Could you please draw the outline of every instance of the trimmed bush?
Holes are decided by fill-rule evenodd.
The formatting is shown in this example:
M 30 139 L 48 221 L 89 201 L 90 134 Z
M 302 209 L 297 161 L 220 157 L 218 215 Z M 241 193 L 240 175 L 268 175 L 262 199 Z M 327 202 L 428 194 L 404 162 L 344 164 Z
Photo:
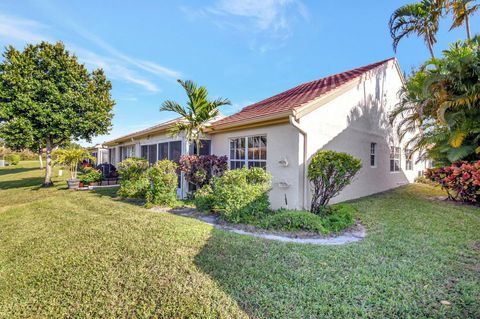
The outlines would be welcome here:
M 157 205 L 172 206 L 178 201 L 176 195 L 178 184 L 178 177 L 176 173 L 177 164 L 169 160 L 162 160 L 157 162 L 147 170 L 147 176 L 150 184 L 146 193 L 146 202 Z
M 346 204 L 337 204 L 332 206 L 328 206 L 329 211 L 323 219 L 323 224 L 326 229 L 330 232 L 338 232 L 350 227 L 354 225 L 355 222 L 354 217 L 356 212 L 355 208 L 350 205 Z
M 220 176 L 228 169 L 227 156 L 205 155 L 198 156 L 196 155 L 183 155 L 180 160 L 180 169 L 184 174 L 186 181 L 194 185 L 199 189 L 205 185 L 210 183 L 213 177 Z
M 439 168 L 429 169 L 425 172 L 425 177 L 429 180 L 440 185 L 442 189 L 443 189 L 447 192 L 449 199 L 459 201 L 473 203 L 478 203 L 480 200 L 480 160 L 474 163 L 462 162 L 455 163 L 449 166 Z
M 329 201 L 348 185 L 349 185 L 357 172 L 361 169 L 362 165 L 360 160 L 348 154 L 339 152 L 322 150 L 317 152 L 312 158 L 308 167 L 308 177 L 313 186 L 312 202 L 310 212 L 321 215 Z
M 268 194 L 271 187 L 271 175 L 261 168 L 242 169 L 226 171 L 223 176 L 214 178 L 212 184 L 212 193 L 213 201 L 211 201 L 210 194 L 206 189 L 201 191 L 196 202 L 200 205 L 199 209 L 204 209 L 211 206 L 220 213 L 221 217 L 225 220 L 234 223 L 251 223 L 257 221 L 268 213 L 270 205 Z
M 354 225 L 354 221 L 355 209 L 351 206 L 347 204 L 339 204 L 332 206 L 328 206 L 324 217 L 310 212 L 302 211 L 280 210 L 273 214 L 262 219 L 258 224 L 261 228 L 288 231 L 307 231 L 325 235 L 334 232 L 338 232 L 346 229 Z
M 117 194 L 123 197 L 145 199 L 147 191 L 150 185 L 147 175 L 148 163 L 145 159 L 137 158 L 128 158 L 123 161 L 119 163 L 117 169 L 121 178 L 120 181 L 120 188 Z
M 147 170 L 149 166 L 148 161 L 142 158 L 137 158 L 131 157 L 133 158 L 128 158 L 119 163 L 117 167 L 117 170 L 123 180 L 135 180 L 139 178 Z
M 10 165 L 18 165 L 21 159 L 20 155 L 19 155 L 15 153 L 12 153 L 5 156 L 5 161 Z
M 259 224 L 259 226 L 266 229 L 270 229 L 288 231 L 307 231 L 316 233 L 321 234 L 327 234 L 328 232 L 323 225 L 322 217 L 305 211 L 290 211 L 284 210 L 276 213 L 263 219 Z
M 212 188 L 211 186 L 207 184 L 202 187 L 195 192 L 193 200 L 195 206 L 196 206 L 197 210 L 204 212 L 209 212 L 213 210 L 214 208 L 215 197 L 214 197 Z

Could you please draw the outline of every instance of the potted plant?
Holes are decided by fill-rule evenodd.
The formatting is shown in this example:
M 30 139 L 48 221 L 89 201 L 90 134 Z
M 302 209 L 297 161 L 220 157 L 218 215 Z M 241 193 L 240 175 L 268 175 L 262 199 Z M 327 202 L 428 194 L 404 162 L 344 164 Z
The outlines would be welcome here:
M 80 162 L 86 159 L 93 161 L 95 161 L 95 158 L 89 154 L 87 150 L 83 148 L 69 148 L 65 149 L 60 149 L 55 151 L 55 158 L 58 163 L 62 165 L 68 166 L 70 173 L 70 179 L 67 180 L 68 188 L 71 189 L 76 189 L 79 187 L 80 181 L 77 177 L 78 175 L 78 167 Z

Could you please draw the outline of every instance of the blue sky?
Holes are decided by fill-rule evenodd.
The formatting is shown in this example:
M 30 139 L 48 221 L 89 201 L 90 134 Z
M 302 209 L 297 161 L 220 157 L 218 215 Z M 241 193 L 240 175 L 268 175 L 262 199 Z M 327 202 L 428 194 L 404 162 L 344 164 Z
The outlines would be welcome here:
M 163 100 L 172 99 L 182 103 L 187 99 L 175 80 L 179 78 L 192 80 L 207 87 L 212 98 L 220 96 L 230 99 L 234 105 L 222 109 L 223 114 L 230 114 L 251 103 L 273 95 L 301 83 L 395 56 L 397 57 L 403 70 L 407 72 L 428 58 L 428 51 L 422 40 L 412 37 L 401 42 L 397 54 L 393 52 L 387 25 L 390 14 L 398 7 L 411 1 L 352 0 L 348 1 L 265 0 L 143 1 L 92 1 L 88 0 L 56 1 L 51 0 L 33 1 L 3 0 L 0 4 L 0 42 L 2 47 L 12 44 L 20 50 L 26 43 L 61 40 L 90 69 L 102 67 L 113 84 L 113 96 L 116 101 L 111 135 L 96 137 L 92 142 L 100 142 L 174 118 L 174 114 L 158 111 Z M 448 33 L 450 20 L 444 20 L 441 26 L 435 51 L 440 52 L 452 42 L 466 37 L 463 27 Z M 472 18 L 471 30 L 480 30 L 480 20 L 478 14 Z

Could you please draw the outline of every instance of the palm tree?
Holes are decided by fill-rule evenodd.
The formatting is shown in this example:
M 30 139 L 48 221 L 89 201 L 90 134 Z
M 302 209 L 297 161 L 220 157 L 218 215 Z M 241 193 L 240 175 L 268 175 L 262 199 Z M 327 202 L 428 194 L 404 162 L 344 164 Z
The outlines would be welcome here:
M 476 12 L 480 7 L 478 4 L 473 4 L 477 0 L 450 0 L 448 4 L 448 9 L 452 12 L 453 16 L 453 22 L 449 30 L 451 30 L 465 24 L 467 35 L 468 40 L 472 39 L 471 38 L 469 20 L 469 16 Z
M 228 99 L 218 98 L 212 101 L 208 99 L 208 92 L 205 86 L 198 86 L 191 80 L 184 81 L 180 80 L 177 80 L 187 93 L 188 101 L 186 107 L 181 106 L 180 104 L 174 101 L 168 100 L 162 103 L 159 111 L 169 111 L 177 113 L 183 119 L 176 123 L 170 131 L 173 136 L 177 136 L 183 132 L 187 140 L 195 143 L 197 155 L 200 154 L 201 143 L 200 139 L 204 133 L 205 128 L 207 123 L 219 115 L 218 107 L 225 105 L 230 105 L 231 103 Z
M 436 36 L 439 26 L 439 20 L 443 13 L 445 6 L 445 0 L 423 0 L 418 3 L 405 5 L 397 9 L 391 16 L 389 23 L 389 27 L 393 43 L 394 52 L 396 52 L 399 42 L 405 37 L 415 34 L 418 36 L 423 38 L 433 59 L 435 58 L 433 46 L 436 42 Z

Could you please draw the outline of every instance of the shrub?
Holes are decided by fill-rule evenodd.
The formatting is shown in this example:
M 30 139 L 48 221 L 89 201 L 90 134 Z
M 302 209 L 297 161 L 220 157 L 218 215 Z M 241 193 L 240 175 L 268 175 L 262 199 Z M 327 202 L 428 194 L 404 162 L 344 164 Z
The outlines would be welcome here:
M 202 187 L 195 192 L 193 200 L 194 204 L 197 209 L 198 210 L 204 212 L 209 212 L 213 210 L 214 209 L 214 205 L 215 197 L 214 198 L 212 187 L 208 184 Z
M 474 163 L 462 162 L 455 163 L 449 166 L 439 168 L 429 169 L 425 172 L 425 177 L 429 180 L 438 184 L 447 192 L 449 199 L 465 202 L 476 203 L 480 201 L 480 160 Z
M 280 211 L 265 218 L 260 222 L 259 226 L 266 229 L 271 229 L 287 231 L 297 231 L 299 230 L 312 232 L 320 234 L 324 234 L 328 233 L 323 224 L 321 217 L 312 213 L 303 211 Z
M 326 229 L 330 232 L 338 232 L 354 225 L 355 208 L 350 205 L 346 204 L 339 204 L 335 205 L 326 207 L 330 210 L 323 219 L 323 224 Z
M 137 180 L 147 170 L 149 166 L 148 161 L 142 158 L 128 158 L 123 161 L 119 163 L 117 169 L 123 181 L 124 180 Z
M 271 187 L 271 175 L 261 168 L 241 169 L 228 171 L 221 177 L 214 178 L 212 185 L 214 201 L 213 199 L 213 206 L 218 209 L 223 219 L 230 222 L 237 223 L 250 223 L 258 220 L 268 212 L 270 204 L 268 196 L 268 192 Z
M 148 169 L 147 174 L 148 180 L 150 185 L 149 186 L 146 193 L 146 199 L 148 203 L 159 205 L 172 206 L 176 203 L 177 199 L 176 195 L 178 184 L 178 177 L 176 173 L 177 164 L 169 160 L 162 160 L 157 162 L 151 167 Z
M 360 160 L 348 154 L 332 151 L 318 151 L 313 157 L 308 167 L 308 177 L 313 185 L 313 193 L 311 207 L 311 213 L 320 214 L 325 210 L 321 209 L 326 206 L 330 200 L 348 185 L 350 184 L 354 176 L 362 167 Z
M 146 160 L 139 158 L 128 158 L 118 164 L 118 172 L 121 177 L 120 182 L 120 188 L 118 194 L 123 197 L 145 199 L 147 191 L 150 185 L 147 175 L 148 163 Z
M 102 181 L 102 175 L 101 171 L 90 167 L 86 167 L 82 169 L 83 173 L 84 174 L 80 176 L 80 182 L 81 182 L 87 185 L 91 183 L 98 182 Z
M 263 228 L 287 231 L 307 231 L 322 234 L 328 234 L 332 232 L 339 232 L 354 225 L 354 220 L 355 210 L 351 205 L 345 204 L 339 204 L 323 208 L 329 211 L 322 217 L 314 213 L 303 211 L 280 210 L 273 214 L 262 219 L 258 225 Z
M 20 155 L 19 155 L 15 153 L 12 153 L 5 156 L 5 158 L 6 162 L 10 165 L 15 165 L 19 164 L 19 163 L 21 159 Z
M 184 174 L 186 181 L 195 185 L 197 189 L 202 187 L 207 184 L 209 184 L 212 178 L 216 176 L 221 176 L 227 170 L 228 166 L 227 161 L 227 157 L 223 156 L 219 157 L 215 155 L 203 155 L 199 156 L 195 155 L 186 155 L 181 157 L 180 162 L 179 168 Z

